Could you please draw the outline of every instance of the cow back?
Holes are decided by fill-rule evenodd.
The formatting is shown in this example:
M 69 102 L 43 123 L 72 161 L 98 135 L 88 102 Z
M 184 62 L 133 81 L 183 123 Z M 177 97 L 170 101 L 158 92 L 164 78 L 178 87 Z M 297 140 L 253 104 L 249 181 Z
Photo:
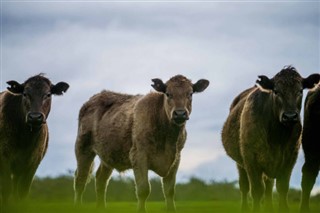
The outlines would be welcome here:
M 141 96 L 139 95 L 128 95 L 105 90 L 90 98 L 81 108 L 79 114 L 79 128 L 78 137 L 82 135 L 88 135 L 90 138 L 90 144 L 84 146 L 90 146 L 106 163 L 120 171 L 130 168 L 130 162 L 128 157 L 132 142 L 131 136 L 133 120 L 133 110 L 136 103 Z

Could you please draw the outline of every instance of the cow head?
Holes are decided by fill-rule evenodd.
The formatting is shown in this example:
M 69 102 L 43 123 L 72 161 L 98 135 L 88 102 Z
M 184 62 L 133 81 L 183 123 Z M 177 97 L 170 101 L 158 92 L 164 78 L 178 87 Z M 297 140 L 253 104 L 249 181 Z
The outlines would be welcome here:
M 201 92 L 205 90 L 209 84 L 209 80 L 202 79 L 198 81 L 193 85 L 190 80 L 185 77 L 181 75 L 178 75 L 173 77 L 164 84 L 161 79 L 151 79 L 154 83 L 152 86 L 155 90 L 164 94 L 165 102 L 164 107 L 167 115 L 170 121 L 179 126 L 185 125 L 186 120 L 188 120 L 191 112 L 192 106 L 192 95 L 195 93 Z
M 11 86 L 6 88 L 12 93 L 16 95 L 21 95 L 22 99 L 22 110 L 26 119 L 26 123 L 31 126 L 38 127 L 45 123 L 51 108 L 51 95 L 61 95 L 69 88 L 68 84 L 64 82 L 60 82 L 55 85 L 52 84 L 49 79 L 45 78 L 43 74 L 39 74 L 30 78 L 22 84 L 15 81 L 8 81 L 7 84 Z
M 320 74 L 313 74 L 306 78 L 302 78 L 294 67 L 288 66 L 283 69 L 278 73 L 271 79 L 263 75 L 258 77 L 261 78 L 257 82 L 258 86 L 264 91 L 270 92 L 272 98 L 273 106 L 273 110 L 276 115 L 279 119 L 282 124 L 287 125 L 293 124 L 300 121 L 300 114 L 302 102 L 303 89 L 308 88 L 312 88 L 319 82 L 320 78 Z

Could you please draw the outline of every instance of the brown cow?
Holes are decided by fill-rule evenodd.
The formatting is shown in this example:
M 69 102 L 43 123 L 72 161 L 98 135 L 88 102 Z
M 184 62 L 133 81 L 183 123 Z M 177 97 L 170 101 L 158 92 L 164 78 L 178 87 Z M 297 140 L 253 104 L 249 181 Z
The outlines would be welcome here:
M 148 179 L 148 170 L 152 170 L 162 177 L 163 191 L 166 199 L 167 209 L 171 211 L 175 209 L 174 201 L 175 179 L 180 160 L 180 153 L 185 143 L 186 137 L 186 132 L 185 125 L 191 112 L 192 97 L 193 93 L 201 92 L 205 90 L 209 84 L 209 81 L 203 79 L 194 84 L 184 76 L 178 75 L 164 83 L 159 79 L 153 79 L 154 84 L 151 86 L 159 92 L 153 92 L 144 96 L 140 95 L 135 96 L 105 91 L 95 95 L 87 102 L 82 107 L 79 114 L 79 119 L 78 134 L 75 147 L 75 152 L 77 160 L 77 169 L 75 175 L 75 204 L 81 203 L 82 199 L 82 195 L 96 155 L 98 155 L 101 162 L 96 174 L 96 186 L 97 202 L 98 206 L 105 206 L 105 199 L 106 187 L 110 176 L 113 170 L 123 171 L 132 168 L 134 172 L 138 202 L 138 211 L 145 211 L 145 202 L 150 192 L 150 187 Z
M 270 212 L 273 209 L 272 204 L 272 191 L 274 178 L 277 180 L 276 186 L 279 193 L 279 206 L 280 212 L 287 212 L 288 208 L 287 201 L 287 195 L 291 173 L 297 157 L 300 144 L 299 139 L 301 132 L 300 114 L 303 88 L 311 88 L 320 80 L 320 74 L 315 74 L 311 75 L 307 78 L 302 78 L 294 67 L 289 66 L 282 70 L 271 79 L 265 76 L 259 76 L 260 80 L 257 80 L 257 87 L 253 87 L 246 90 L 236 97 L 231 106 L 229 115 L 223 127 L 222 134 L 222 142 L 227 154 L 237 163 L 239 174 L 239 183 L 242 196 L 242 211 L 248 210 L 247 197 L 250 188 L 253 201 L 253 211 L 257 213 L 260 209 L 260 202 L 264 193 L 266 206 Z
M 51 103 L 51 95 L 61 95 L 66 92 L 69 86 L 67 83 L 63 82 L 54 85 L 46 78 L 42 74 L 31 77 L 22 84 L 15 81 L 11 81 L 7 82 L 10 86 L 8 90 L 0 93 L 0 198 L 4 207 L 7 203 L 9 198 L 12 193 L 12 186 L 15 199 L 18 200 L 25 198 L 28 193 L 35 173 L 39 165 L 45 154 L 48 144 L 48 129 L 46 121 L 50 111 Z
M 302 134 L 302 146 L 304 153 L 305 158 L 305 162 L 302 169 L 302 180 L 301 184 L 302 188 L 302 194 L 301 201 L 300 212 L 310 212 L 309 205 L 309 200 L 311 191 L 315 183 L 320 167 L 320 142 L 319 138 L 320 124 L 320 85 L 319 85 L 308 92 L 305 102 L 304 115 L 304 122 Z

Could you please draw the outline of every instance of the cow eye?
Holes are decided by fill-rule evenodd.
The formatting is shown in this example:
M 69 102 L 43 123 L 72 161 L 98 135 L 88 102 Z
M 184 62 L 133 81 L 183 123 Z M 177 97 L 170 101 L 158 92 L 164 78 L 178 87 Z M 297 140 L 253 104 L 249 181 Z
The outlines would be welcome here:
M 192 99 L 193 93 L 190 93 L 188 96 L 189 99 Z
M 27 98 L 28 96 L 29 95 L 25 92 L 23 92 L 23 97 Z
M 273 91 L 275 95 L 278 95 L 279 94 L 278 90 L 274 89 Z
M 171 99 L 173 96 L 173 95 L 169 93 L 165 93 L 167 97 Z
M 45 95 L 45 98 L 50 98 L 52 94 L 50 93 L 49 93 Z

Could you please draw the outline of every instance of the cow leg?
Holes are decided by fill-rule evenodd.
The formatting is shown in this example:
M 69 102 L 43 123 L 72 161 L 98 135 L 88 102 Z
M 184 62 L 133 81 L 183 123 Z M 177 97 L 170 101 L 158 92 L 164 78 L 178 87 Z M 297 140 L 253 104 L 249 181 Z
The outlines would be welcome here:
M 175 191 L 176 175 L 179 165 L 179 161 L 177 161 L 175 165 L 171 169 L 170 173 L 165 177 L 162 178 L 163 191 L 166 201 L 167 212 L 168 211 L 175 211 L 176 207 L 175 209 L 174 197 Z
M 8 205 L 9 198 L 12 192 L 12 180 L 10 176 L 9 172 L 2 172 L 4 173 L 0 174 L 0 182 L 1 180 L 0 187 L 0 191 L 1 193 L 0 198 L 3 198 L 0 201 L 1 201 L 0 205 L 4 207 Z
M 253 212 L 260 212 L 260 210 L 261 200 L 264 193 L 265 187 L 264 189 L 264 184 L 262 175 L 262 171 L 258 168 L 251 165 L 249 166 L 247 166 L 247 172 L 251 188 L 251 195 L 253 199 Z
M 150 193 L 150 184 L 148 178 L 148 173 L 147 160 L 143 153 L 139 153 L 139 156 L 135 156 L 138 158 L 134 159 L 131 159 L 133 165 L 133 169 L 135 178 L 136 189 L 136 193 L 138 201 L 138 211 L 141 212 L 146 212 L 146 208 L 145 203 Z
M 87 155 L 82 155 L 76 154 L 77 156 L 77 169 L 75 173 L 74 184 L 75 195 L 74 200 L 75 204 L 78 205 L 82 203 L 82 196 L 85 189 L 86 185 L 88 181 L 88 178 L 92 171 L 93 167 L 93 163 L 95 156 L 95 154 L 93 153 L 87 153 Z
M 92 150 L 92 137 L 90 132 L 86 133 L 84 133 L 79 130 L 77 138 L 75 145 L 75 152 L 77 163 L 77 170 L 75 171 L 74 184 L 74 189 L 75 193 L 74 202 L 77 206 L 78 205 L 82 203 L 82 196 L 88 181 L 88 178 L 92 171 L 93 167 L 93 162 L 96 155 Z
M 15 200 L 20 201 L 26 198 L 29 193 L 31 185 L 33 181 L 34 176 L 39 165 L 41 161 L 41 158 L 36 158 L 38 159 L 34 159 L 34 161 L 28 163 L 31 165 L 31 166 L 24 168 L 21 170 L 19 170 L 13 171 L 13 184 L 14 194 Z
M 276 187 L 279 194 L 279 212 L 289 212 L 289 209 L 287 199 L 287 195 L 289 188 L 290 173 L 292 172 L 284 171 L 282 175 L 277 178 L 276 183 Z
M 30 188 L 34 177 L 35 171 L 36 173 L 37 165 L 36 168 L 29 169 L 28 172 L 22 173 L 17 177 L 17 181 L 16 185 L 17 189 L 17 195 L 16 193 L 17 199 L 22 200 L 26 198 L 26 196 L 29 194 Z
M 18 188 L 19 178 L 20 176 L 16 174 L 15 173 L 12 177 L 12 181 L 13 185 L 12 184 L 13 191 L 13 195 L 16 201 L 17 199 L 18 201 L 19 195 Z
M 100 163 L 100 165 L 96 173 L 96 180 L 95 184 L 96 188 L 97 204 L 98 207 L 105 207 L 106 196 L 106 192 L 110 176 L 111 176 L 113 169 L 113 168 L 106 166 L 102 163 Z
M 275 211 L 273 209 L 273 205 L 272 201 L 273 203 L 272 195 L 273 193 L 274 179 L 266 177 L 267 176 L 264 176 L 265 190 L 265 205 L 267 212 L 271 212 Z
M 29 175 L 24 175 L 19 178 L 18 189 L 18 199 L 21 200 L 25 199 L 26 197 L 29 193 L 31 185 L 33 180 L 34 174 L 27 174 Z
M 304 164 L 302 168 L 302 183 L 301 181 L 302 192 L 300 208 L 300 211 L 301 213 L 310 212 L 309 204 L 310 194 L 313 187 L 315 183 L 319 170 L 319 163 L 316 163 L 316 161 L 308 161 L 306 158 L 306 162 Z
M 248 178 L 247 173 L 244 168 L 237 164 L 237 166 L 239 174 L 239 185 L 241 193 L 241 210 L 242 212 L 246 212 L 249 211 L 248 200 L 247 201 L 249 189 L 249 182 Z

